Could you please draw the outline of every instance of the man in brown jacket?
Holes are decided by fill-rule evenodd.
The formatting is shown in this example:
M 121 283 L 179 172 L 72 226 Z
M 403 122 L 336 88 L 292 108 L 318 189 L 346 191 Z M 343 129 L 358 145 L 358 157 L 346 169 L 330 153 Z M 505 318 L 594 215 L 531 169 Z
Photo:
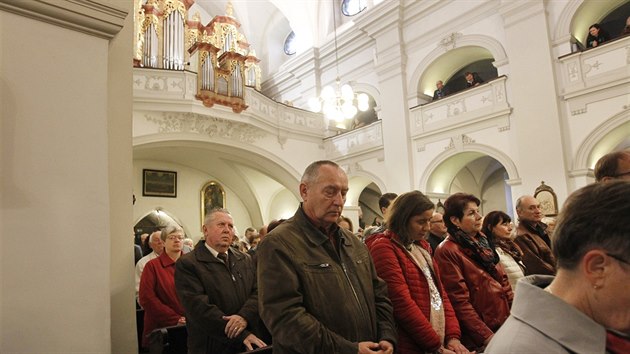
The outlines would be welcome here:
M 549 236 L 546 231 L 546 225 L 541 222 L 543 215 L 538 200 L 531 196 L 525 195 L 517 199 L 516 204 L 516 209 L 519 221 L 515 243 L 520 247 L 523 252 L 523 256 L 522 261 L 526 268 L 525 275 L 537 274 L 554 275 L 556 262 L 551 250 L 551 241 Z
M 387 297 L 386 283 L 377 276 L 373 263 L 365 245 L 348 231 L 340 229 L 336 223 L 342 211 L 348 189 L 348 180 L 344 171 L 332 161 L 318 161 L 307 167 L 299 187 L 303 201 L 294 216 L 270 232 L 260 244 L 257 251 L 258 261 L 259 296 L 261 317 L 273 336 L 273 354 L 298 353 L 362 354 L 366 353 L 393 354 L 396 335 L 391 303 Z

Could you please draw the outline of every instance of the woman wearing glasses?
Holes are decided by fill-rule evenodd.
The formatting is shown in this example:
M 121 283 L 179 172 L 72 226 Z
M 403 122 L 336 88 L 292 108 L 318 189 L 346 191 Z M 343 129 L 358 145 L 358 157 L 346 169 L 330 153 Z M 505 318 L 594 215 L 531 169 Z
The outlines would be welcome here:
M 508 317 L 513 297 L 513 292 L 503 268 L 499 263 L 499 258 L 493 246 L 485 235 L 481 233 L 482 217 L 479 211 L 480 200 L 471 194 L 455 193 L 444 201 L 444 218 L 449 234 L 436 250 L 435 257 L 443 284 L 460 323 L 463 345 L 472 350 L 482 351 L 494 334 Z
M 630 224 L 627 219 L 630 214 L 630 182 L 616 181 L 591 184 L 573 193 L 567 200 L 559 216 L 552 247 L 557 263 L 557 276 L 534 275 L 523 278 L 519 283 L 511 315 L 500 330 L 496 333 L 485 353 L 630 353 L 630 292 L 627 287 L 630 282 Z
M 164 250 L 159 257 L 152 260 L 147 263 L 142 274 L 139 289 L 139 303 L 145 311 L 144 318 L 144 326 L 142 346 L 146 348 L 149 344 L 148 336 L 154 329 L 181 324 L 185 324 L 184 311 L 177 296 L 174 281 L 175 263 L 182 254 L 184 231 L 179 225 L 170 224 L 161 230 L 161 238 L 164 243 Z
M 485 216 L 483 220 L 482 233 L 488 237 L 489 243 L 494 244 L 496 252 L 499 256 L 499 262 L 504 268 L 513 291 L 515 290 L 516 283 L 520 278 L 524 277 L 524 266 L 522 259 L 523 254 L 521 250 L 512 239 L 513 224 L 509 215 L 501 211 L 492 211 Z

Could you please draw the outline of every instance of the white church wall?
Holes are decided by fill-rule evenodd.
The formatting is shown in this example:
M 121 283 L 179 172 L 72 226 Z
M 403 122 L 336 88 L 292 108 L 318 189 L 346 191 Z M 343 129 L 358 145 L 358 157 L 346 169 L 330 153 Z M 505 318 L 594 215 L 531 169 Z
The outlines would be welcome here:
M 131 72 L 127 69 L 130 61 L 132 31 L 119 32 L 125 23 L 124 19 L 130 9 L 113 8 L 106 1 L 99 1 L 89 18 L 82 15 L 82 5 L 56 4 L 54 11 L 44 3 L 25 8 L 17 1 L 11 9 L 28 17 L 0 10 L 0 50 L 2 54 L 2 88 L 0 95 L 2 110 L 2 187 L 0 194 L 0 250 L 2 286 L 0 290 L 0 353 L 134 352 L 135 348 L 135 321 L 133 315 L 133 256 L 129 214 L 131 210 L 129 183 L 131 179 L 130 158 L 130 98 Z M 109 41 L 120 32 L 120 38 Z M 65 28 L 52 23 L 64 23 Z
M 298 200 L 291 191 L 284 189 L 279 189 L 273 197 L 269 199 L 269 204 L 267 217 L 264 219 L 266 225 L 272 220 L 286 219 L 290 218 L 294 214 L 298 207 L 301 199 Z M 299 185 L 294 188 L 298 189 Z

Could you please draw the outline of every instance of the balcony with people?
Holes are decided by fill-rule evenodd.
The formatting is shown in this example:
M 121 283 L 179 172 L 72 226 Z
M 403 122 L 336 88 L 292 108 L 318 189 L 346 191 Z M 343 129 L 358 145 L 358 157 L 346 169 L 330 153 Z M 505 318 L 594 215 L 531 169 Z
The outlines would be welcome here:
M 497 70 L 493 64 L 495 60 L 488 51 L 480 47 L 465 47 L 460 49 L 456 49 L 443 55 L 428 66 L 419 83 L 419 87 L 421 99 L 429 102 L 410 108 L 410 136 L 419 137 L 464 125 L 468 125 L 496 117 L 507 117 L 511 109 L 507 100 L 507 77 L 503 75 L 499 76 Z
M 595 101 L 618 96 L 627 92 L 627 86 L 630 82 L 630 72 L 628 64 L 628 48 L 630 44 L 630 2 L 621 3 L 617 2 L 610 2 L 604 7 L 590 8 L 586 4 L 579 7 L 571 18 L 571 24 L 569 29 L 571 33 L 571 53 L 563 55 L 558 58 L 561 87 L 560 94 L 568 102 L 571 115 L 580 114 L 586 112 L 586 104 Z

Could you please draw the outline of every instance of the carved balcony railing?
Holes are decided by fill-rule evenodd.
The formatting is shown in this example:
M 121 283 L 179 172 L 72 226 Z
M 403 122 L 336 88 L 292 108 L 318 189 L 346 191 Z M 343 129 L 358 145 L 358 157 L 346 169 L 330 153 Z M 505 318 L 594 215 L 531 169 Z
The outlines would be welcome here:
M 326 157 L 330 159 L 353 156 L 367 153 L 371 151 L 379 150 L 383 149 L 382 126 L 380 120 L 367 126 L 359 128 L 328 138 L 324 139 L 324 146 L 326 153 Z
M 473 124 L 488 119 L 499 117 L 507 117 L 511 110 L 508 104 L 506 94 L 506 83 L 507 77 L 501 76 L 480 86 L 450 95 L 442 99 L 422 105 L 410 108 L 410 132 L 412 137 L 420 137 L 444 131 L 459 126 Z
M 160 103 L 167 103 L 172 102 L 183 103 L 193 101 L 197 92 L 197 73 L 186 71 L 178 71 L 144 68 L 133 68 L 133 93 L 135 101 L 144 101 Z
M 277 134 L 280 141 L 284 140 L 290 134 L 296 134 L 306 138 L 321 141 L 329 132 L 323 115 L 285 105 L 268 98 L 253 88 L 245 87 L 245 104 L 250 107 L 239 114 L 235 113 L 231 110 L 221 106 L 205 107 L 195 96 L 197 92 L 197 74 L 189 71 L 177 71 L 143 68 L 134 68 L 133 81 L 134 108 L 143 111 L 156 111 L 192 113 L 245 123 Z
M 615 96 L 628 93 L 628 85 L 630 85 L 630 35 L 604 43 L 597 47 L 581 52 L 573 53 L 559 58 L 561 85 L 560 92 L 562 96 L 568 103 L 572 115 L 583 113 L 586 109 L 586 104 L 593 100 L 595 95 L 597 100 L 605 98 L 604 96 Z

